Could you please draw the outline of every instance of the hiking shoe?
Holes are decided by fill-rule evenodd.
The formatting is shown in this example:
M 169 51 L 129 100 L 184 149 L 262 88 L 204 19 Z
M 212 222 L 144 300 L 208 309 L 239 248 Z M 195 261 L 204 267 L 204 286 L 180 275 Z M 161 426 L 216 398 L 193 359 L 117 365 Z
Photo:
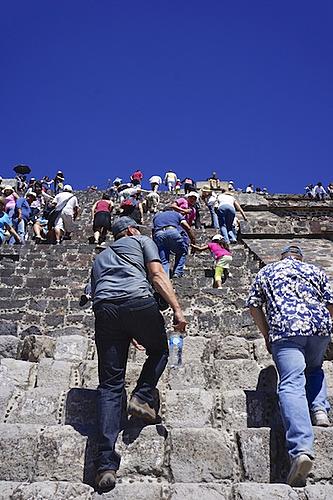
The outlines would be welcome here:
M 129 401 L 128 408 L 128 414 L 134 417 L 141 418 L 147 422 L 151 422 L 156 421 L 156 410 L 150 407 L 147 402 L 141 402 L 134 394 Z
M 97 474 L 95 480 L 98 491 L 104 493 L 111 491 L 115 486 L 116 482 L 116 471 L 114 470 L 106 470 Z
M 292 460 L 290 471 L 287 480 L 287 484 L 292 487 L 302 487 L 306 486 L 306 480 L 309 473 L 312 467 L 313 463 L 309 456 L 305 454 L 302 454 Z
M 314 426 L 327 427 L 331 426 L 330 425 L 330 422 L 327 415 L 326 411 L 322 410 L 318 410 L 312 413 L 312 421 Z
M 87 296 L 88 295 L 82 294 L 84 295 L 81 295 L 79 303 L 79 306 L 82 307 L 86 305 L 88 303 L 89 299 Z

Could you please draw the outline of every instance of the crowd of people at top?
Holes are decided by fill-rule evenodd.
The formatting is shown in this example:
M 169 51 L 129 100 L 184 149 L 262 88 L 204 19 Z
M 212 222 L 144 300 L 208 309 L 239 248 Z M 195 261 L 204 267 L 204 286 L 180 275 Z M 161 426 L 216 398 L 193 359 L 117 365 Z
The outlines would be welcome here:
M 333 183 L 331 182 L 327 185 L 326 190 L 324 187 L 322 183 L 323 182 L 317 182 L 317 185 L 309 184 L 305 187 L 305 196 L 310 199 L 317 200 L 333 199 Z

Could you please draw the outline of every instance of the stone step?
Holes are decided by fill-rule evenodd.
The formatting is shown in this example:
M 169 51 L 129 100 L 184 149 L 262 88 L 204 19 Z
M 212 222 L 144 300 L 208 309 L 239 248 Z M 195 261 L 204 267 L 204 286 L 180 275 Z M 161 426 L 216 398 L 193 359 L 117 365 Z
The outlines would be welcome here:
M 80 434 L 72 427 L 68 425 L 57 425 L 41 426 L 33 424 L 0 424 L 1 440 L 1 446 L 0 481 L 52 481 L 85 482 L 93 484 L 95 473 L 93 461 L 96 451 L 96 446 L 93 439 Z M 129 425 L 120 435 L 117 444 L 117 449 L 122 457 L 121 466 L 118 473 L 118 477 L 141 476 L 166 477 L 165 446 L 166 430 L 161 425 L 141 427 Z M 20 450 L 20 461 L 17 460 L 17 450 Z

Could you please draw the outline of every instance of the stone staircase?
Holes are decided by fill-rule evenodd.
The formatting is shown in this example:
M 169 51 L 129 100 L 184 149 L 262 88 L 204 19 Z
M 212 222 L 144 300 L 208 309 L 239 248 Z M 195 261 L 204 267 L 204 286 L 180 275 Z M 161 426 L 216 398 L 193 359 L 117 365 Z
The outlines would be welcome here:
M 77 303 L 89 273 L 94 250 L 86 241 L 91 232 L 90 209 L 98 194 L 81 192 L 79 196 L 83 209 L 80 221 L 81 231 L 60 246 L 38 245 L 29 242 L 22 248 L 0 248 L 0 255 L 0 499 L 5 500 L 95 500 L 99 499 L 142 500 L 193 500 L 200 496 L 205 500 L 247 500 L 276 499 L 321 500 L 333 498 L 333 428 L 316 429 L 316 462 L 305 489 L 293 489 L 283 483 L 289 467 L 276 397 L 277 375 L 264 344 L 244 305 L 251 281 L 262 264 L 272 258 L 278 238 L 291 237 L 283 229 L 285 215 L 280 216 L 279 234 L 265 233 L 265 240 L 259 230 L 254 211 L 266 212 L 266 220 L 275 220 L 269 208 L 278 201 L 254 197 L 241 201 L 255 225 L 247 224 L 244 242 L 233 247 L 233 263 L 230 277 L 222 290 L 212 289 L 212 261 L 209 255 L 189 256 L 185 277 L 174 284 L 189 323 L 184 343 L 183 367 L 166 370 L 159 385 L 161 404 L 161 424 L 146 426 L 137 420 L 128 421 L 117 442 L 122 459 L 116 490 L 100 496 L 93 490 L 95 441 L 95 390 L 98 383 L 97 362 L 93 338 L 93 316 L 89 305 L 81 309 Z M 126 389 L 130 394 L 141 368 L 145 354 L 130 348 Z M 333 364 L 328 357 L 325 366 L 332 404 Z M 213 232 L 208 229 L 197 230 L 198 240 L 206 241 Z M 331 245 L 330 233 L 315 236 L 321 245 Z M 309 225 L 296 235 L 303 242 L 308 237 Z M 289 218 L 300 228 L 297 214 Z M 167 325 L 171 325 L 170 313 L 165 313 Z M 163 203 L 170 202 L 169 195 L 163 194 Z M 203 210 L 203 220 L 207 222 L 207 215 Z M 315 262 L 316 254 L 311 255 L 311 261 Z

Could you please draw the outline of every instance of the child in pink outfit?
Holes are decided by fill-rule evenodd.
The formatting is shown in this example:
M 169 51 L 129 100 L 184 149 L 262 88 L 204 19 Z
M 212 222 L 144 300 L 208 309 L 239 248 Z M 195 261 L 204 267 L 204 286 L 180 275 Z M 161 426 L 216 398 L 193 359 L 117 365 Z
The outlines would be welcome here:
M 199 252 L 209 250 L 213 256 L 215 261 L 214 288 L 222 289 L 222 280 L 224 283 L 229 274 L 229 268 L 232 261 L 232 256 L 230 251 L 229 246 L 225 241 L 222 236 L 218 234 L 213 236 L 212 241 L 203 246 L 191 245 L 193 249 Z

